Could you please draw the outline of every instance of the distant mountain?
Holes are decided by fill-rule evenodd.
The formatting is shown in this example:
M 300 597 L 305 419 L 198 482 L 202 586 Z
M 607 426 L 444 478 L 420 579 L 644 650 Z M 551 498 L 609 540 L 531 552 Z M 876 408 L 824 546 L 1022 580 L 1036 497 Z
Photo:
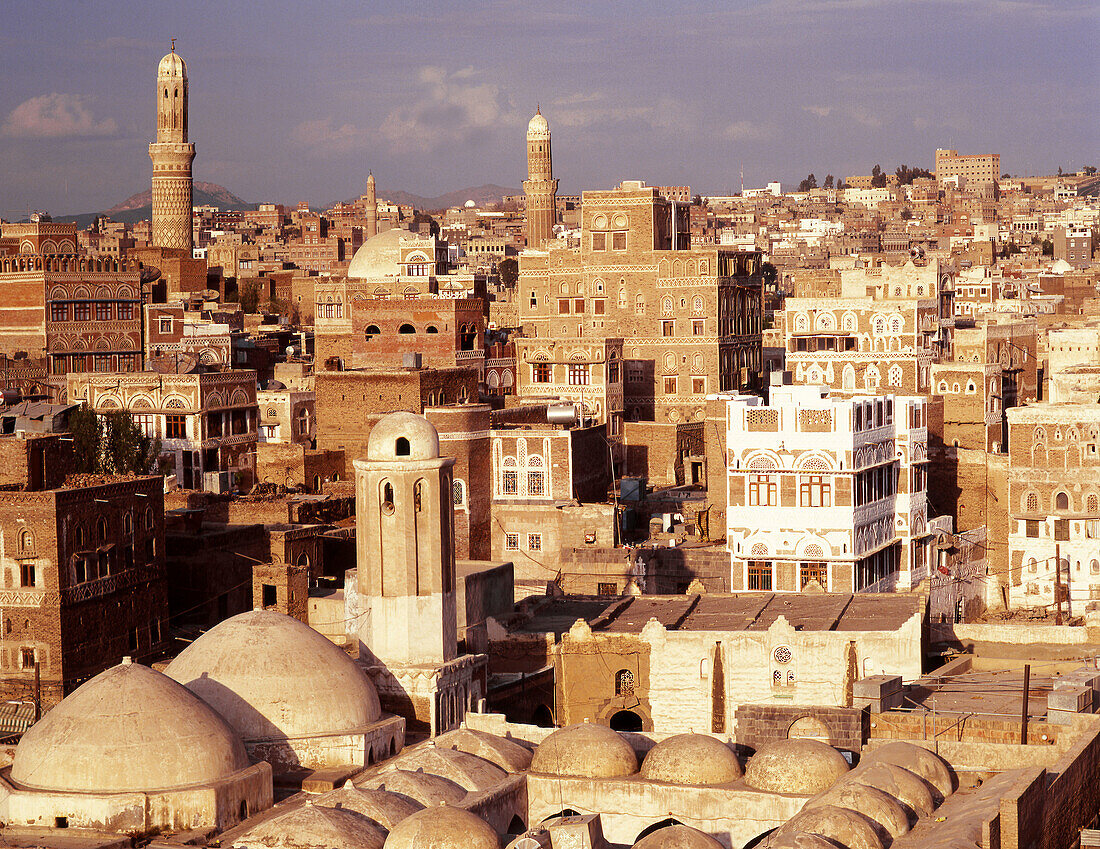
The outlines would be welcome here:
M 429 213 L 463 205 L 467 200 L 472 200 L 480 206 L 500 202 L 503 196 L 519 194 L 520 190 L 492 184 L 480 185 L 482 186 L 464 188 L 435 197 L 425 197 L 402 191 L 378 188 L 376 192 L 377 197 L 399 205 L 410 206 Z M 345 201 L 350 203 L 359 197 Z
M 130 224 L 151 217 L 151 188 L 135 194 L 108 209 L 95 212 L 54 216 L 54 220 L 60 222 L 75 222 L 79 230 L 90 226 L 98 215 L 107 215 L 113 220 Z M 213 205 L 225 210 L 251 210 L 256 208 L 256 204 L 246 202 L 224 187 L 213 183 L 197 181 L 193 184 L 193 205 Z

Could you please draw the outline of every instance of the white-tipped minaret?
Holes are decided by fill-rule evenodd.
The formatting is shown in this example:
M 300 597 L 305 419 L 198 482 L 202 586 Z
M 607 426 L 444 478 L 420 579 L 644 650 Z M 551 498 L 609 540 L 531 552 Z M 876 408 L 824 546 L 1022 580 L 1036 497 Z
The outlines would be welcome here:
M 528 179 L 524 182 L 527 234 L 527 247 L 541 248 L 547 240 L 553 238 L 553 228 L 556 221 L 556 194 L 558 181 L 553 178 L 551 144 L 551 136 L 547 121 L 539 108 L 529 123 L 527 134 Z
M 191 165 L 195 155 L 195 145 L 188 142 L 188 81 L 186 63 L 174 52 L 174 38 L 172 49 L 159 63 L 157 78 L 157 140 L 149 146 L 149 154 L 153 164 L 152 189 L 152 241 L 155 246 L 191 251 L 193 246 L 192 225 L 192 202 L 193 186 Z

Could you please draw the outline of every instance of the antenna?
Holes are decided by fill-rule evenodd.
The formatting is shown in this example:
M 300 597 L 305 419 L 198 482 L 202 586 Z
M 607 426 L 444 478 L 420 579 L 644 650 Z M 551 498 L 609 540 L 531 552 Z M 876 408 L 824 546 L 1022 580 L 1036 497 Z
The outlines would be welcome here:
M 175 37 L 171 37 L 171 52 L 174 53 L 174 51 L 175 43 L 177 39 Z
M 743 164 L 743 160 L 740 165 L 740 171 L 741 191 L 741 195 L 744 196 L 744 179 Z

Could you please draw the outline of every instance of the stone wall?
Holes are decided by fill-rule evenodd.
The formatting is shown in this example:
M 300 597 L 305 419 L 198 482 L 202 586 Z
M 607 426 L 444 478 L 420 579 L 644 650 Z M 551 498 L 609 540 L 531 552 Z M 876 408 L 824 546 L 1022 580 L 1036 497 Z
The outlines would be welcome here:
M 832 747 L 854 752 L 860 751 L 869 731 L 868 713 L 856 708 L 802 707 L 787 705 L 743 704 L 734 711 L 735 733 L 737 743 L 758 750 L 765 744 L 795 736 L 817 736 L 816 732 L 827 735 L 827 741 Z

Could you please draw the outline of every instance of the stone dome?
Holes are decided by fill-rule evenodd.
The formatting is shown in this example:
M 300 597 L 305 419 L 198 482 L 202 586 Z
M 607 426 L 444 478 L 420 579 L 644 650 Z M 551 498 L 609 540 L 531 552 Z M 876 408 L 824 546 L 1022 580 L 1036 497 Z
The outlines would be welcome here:
M 388 769 L 380 774 L 361 780 L 355 785 L 357 789 L 368 789 L 383 790 L 403 796 L 425 807 L 429 807 L 447 804 L 452 805 L 458 804 L 465 799 L 467 792 L 462 786 L 447 778 L 433 774 L 399 769 Z
M 889 763 L 864 761 L 844 778 L 845 783 L 862 784 L 880 789 L 894 798 L 906 809 L 911 820 L 930 815 L 936 808 L 932 787 L 921 777 L 902 767 Z
M 423 416 L 409 412 L 395 412 L 385 416 L 375 424 L 370 433 L 367 448 L 367 460 L 393 462 L 435 459 L 439 457 L 439 436 L 434 426 Z
M 173 51 L 162 58 L 158 66 L 158 77 L 170 77 L 187 78 L 186 64 L 182 58 Z
M 638 760 L 633 748 L 621 735 L 606 726 L 590 723 L 582 723 L 558 729 L 549 735 L 537 748 L 531 762 L 530 771 L 552 775 L 597 778 L 611 778 L 635 774 L 638 770 Z
M 864 760 L 873 763 L 889 763 L 903 768 L 917 775 L 926 781 L 938 792 L 939 798 L 933 797 L 937 804 L 953 792 L 954 784 L 952 773 L 946 762 L 934 753 L 920 746 L 906 742 L 898 741 L 881 746 L 875 750 Z
M 210 707 L 170 677 L 144 666 L 125 662 L 104 671 L 79 687 L 24 734 L 15 752 L 10 775 L 15 785 L 50 791 L 108 793 L 161 790 L 214 783 L 250 766 L 243 744 L 227 723 Z
M 806 738 L 799 738 L 772 742 L 761 747 L 748 763 L 744 780 L 748 785 L 757 789 L 775 792 L 804 795 L 815 795 L 827 789 L 850 768 L 840 752 L 823 742 Z
M 680 734 L 668 738 L 658 743 L 647 753 L 642 763 L 640 774 L 646 779 L 684 785 L 719 785 L 735 781 L 742 777 L 742 769 L 736 756 L 728 746 L 716 738 L 699 734 Z
M 414 235 L 408 231 L 398 228 L 393 228 L 376 234 L 365 241 L 353 256 L 348 268 L 347 275 L 348 279 L 373 279 L 398 276 L 401 256 L 401 241 Z
M 233 845 L 244 846 L 261 846 L 273 849 L 383 849 L 385 836 L 375 823 L 353 811 L 317 805 L 308 802 L 304 805 L 264 821 L 236 839 Z
M 875 827 L 884 843 L 889 844 L 909 831 L 910 827 L 909 816 L 902 804 L 882 790 L 867 785 L 844 781 L 806 803 L 804 810 L 830 805 L 855 811 L 867 817 Z
M 441 735 L 435 738 L 435 746 L 440 749 L 453 749 L 471 754 L 495 764 L 506 772 L 513 773 L 523 772 L 530 767 L 532 756 L 531 750 L 510 739 L 480 731 L 465 728 L 461 728 Z
M 165 668 L 165 673 L 188 688 L 220 713 L 245 741 L 351 732 L 379 720 L 381 713 L 377 693 L 370 679 L 344 651 L 313 629 L 298 620 L 276 611 L 254 610 L 226 619 L 196 640 Z
M 550 134 L 548 123 L 542 114 L 540 109 L 538 109 L 535 116 L 533 116 L 529 123 L 527 133 L 528 138 L 549 138 Z
M 412 747 L 391 762 L 393 767 L 411 772 L 422 772 L 443 777 L 456 783 L 467 791 L 480 792 L 499 786 L 507 780 L 507 773 L 496 765 L 482 758 L 455 749 L 432 747 Z
M 775 834 L 767 839 L 764 843 L 760 844 L 761 849 L 837 849 L 837 844 L 831 840 L 821 835 L 805 832 L 797 832 L 783 835 Z
M 722 844 L 713 837 L 693 828 L 682 825 L 671 825 L 652 832 L 634 844 L 633 849 L 722 849 Z
M 873 824 L 860 813 L 844 808 L 826 805 L 814 808 L 802 810 L 775 832 L 776 840 L 800 833 L 819 835 L 833 841 L 846 849 L 884 849 L 884 844 L 878 835 Z
M 422 804 L 399 794 L 382 790 L 357 789 L 348 782 L 342 787 L 322 795 L 314 802 L 318 806 L 346 810 L 362 815 L 389 831 L 400 821 L 424 808 Z
M 391 831 L 385 843 L 385 849 L 500 849 L 501 845 L 497 832 L 480 818 L 463 809 L 446 805 L 424 809 L 404 819 Z

